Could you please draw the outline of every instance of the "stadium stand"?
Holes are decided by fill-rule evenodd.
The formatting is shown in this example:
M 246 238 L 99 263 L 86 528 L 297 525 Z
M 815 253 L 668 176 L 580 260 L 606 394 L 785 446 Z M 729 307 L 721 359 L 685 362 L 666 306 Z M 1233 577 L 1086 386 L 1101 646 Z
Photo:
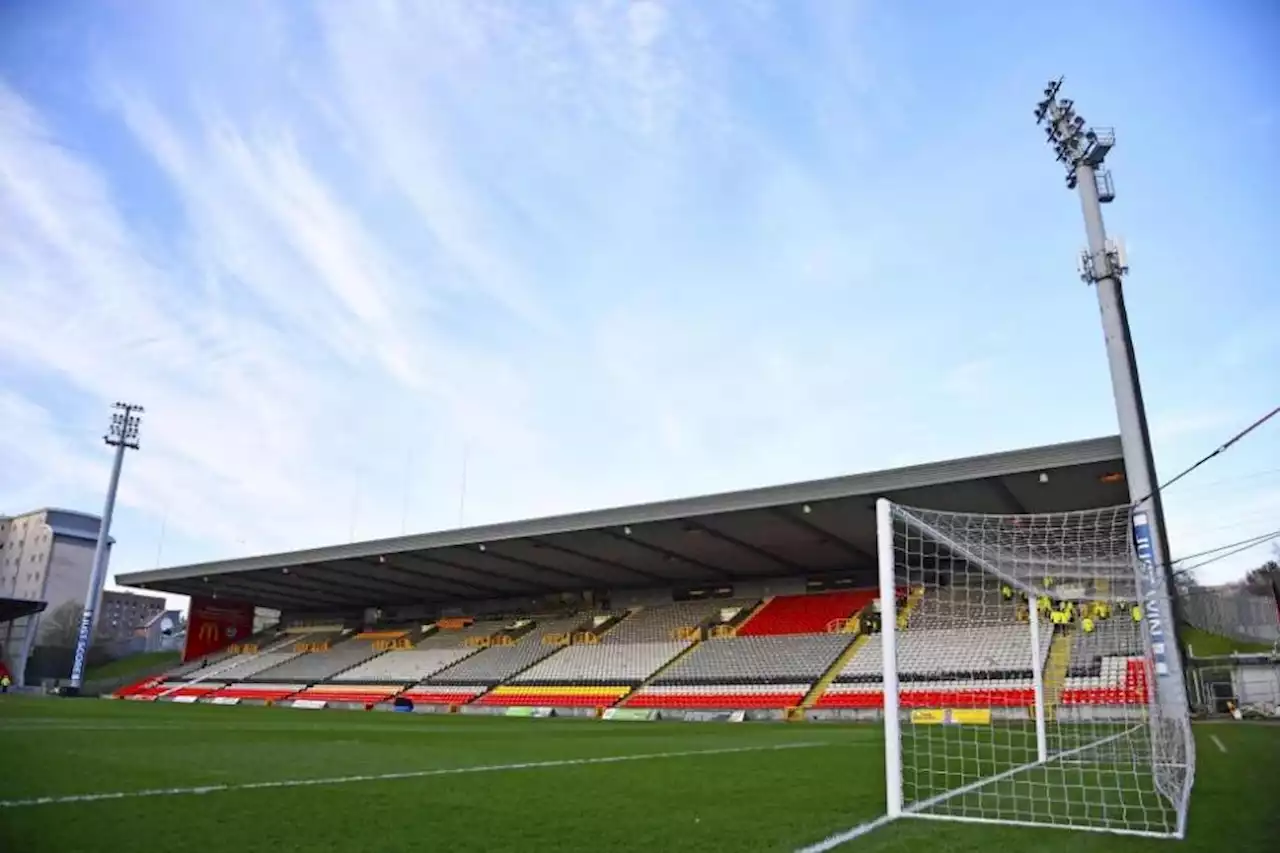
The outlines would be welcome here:
M 493 686 L 517 674 L 559 651 L 562 647 L 548 642 L 559 635 L 570 634 L 590 619 L 591 614 L 576 614 L 565 618 L 534 621 L 536 626 L 510 645 L 493 645 L 434 674 L 428 680 L 433 685 L 462 685 Z
M 912 616 L 913 628 L 898 635 L 900 701 L 903 707 L 932 707 L 949 704 L 970 707 L 1026 707 L 1035 703 L 1026 625 L 988 624 L 982 643 L 973 642 L 974 628 L 915 629 L 916 614 Z M 814 705 L 818 708 L 873 708 L 882 706 L 882 637 L 878 634 L 871 636 L 845 664 L 836 678 Z M 1053 634 L 1047 629 L 1041 635 L 1040 652 L 1042 660 L 1047 657 Z
M 1059 701 L 1061 705 L 1121 705 L 1144 704 L 1148 702 L 1148 683 L 1146 662 L 1141 658 L 1121 658 L 1109 657 L 1102 659 L 1097 676 L 1073 677 L 1067 679 Z
M 783 708 L 797 706 L 813 684 L 828 670 L 855 639 L 854 635 L 839 633 L 732 637 L 704 642 L 665 670 L 650 684 L 643 687 L 624 704 L 630 707 L 667 708 Z
M 207 694 L 208 698 L 232 698 L 241 700 L 280 701 L 295 694 L 302 688 L 297 684 L 239 682 L 224 686 L 212 693 Z
M 617 645 L 661 642 L 681 638 L 676 635 L 683 629 L 698 629 L 721 621 L 722 612 L 734 613 L 754 606 L 759 599 L 715 599 L 684 602 L 639 608 L 603 636 L 602 643 Z
M 695 644 L 703 630 L 754 605 L 757 599 L 717 599 L 638 608 L 607 630 L 599 642 L 578 644 L 563 648 L 515 676 L 475 701 L 483 705 L 610 706 L 617 702 Z
M 694 709 L 876 708 L 881 706 L 881 636 L 849 633 L 877 595 L 874 589 L 807 595 L 693 601 L 637 608 L 625 614 L 595 613 L 516 617 L 504 620 L 443 619 L 423 636 L 416 630 L 389 628 L 361 635 L 295 627 L 257 635 L 252 642 L 261 652 L 212 656 L 120 690 L 116 695 L 136 699 L 298 700 L 373 705 L 401 696 L 419 705 L 568 706 Z M 1026 625 L 994 584 L 944 586 L 910 604 L 908 629 L 899 634 L 899 670 L 903 707 L 1028 707 L 1034 702 Z M 1061 705 L 1124 705 L 1147 701 L 1147 678 L 1139 627 L 1126 617 L 1096 621 L 1092 633 L 1075 626 L 1041 631 L 1041 657 L 1059 662 Z M 716 628 L 736 624 L 736 634 Z
M 799 706 L 809 689 L 809 683 L 790 684 L 678 685 L 652 685 L 644 687 L 624 703 L 627 707 L 665 709 L 693 709 L 716 710 L 779 709 Z
M 1126 616 L 1097 621 L 1093 632 L 1085 632 L 1077 628 L 1071 634 L 1071 662 L 1059 702 L 1064 705 L 1117 705 L 1142 704 L 1148 701 L 1146 665 L 1141 655 L 1143 647 L 1139 625 Z
M 302 652 L 268 669 L 260 669 L 249 675 L 237 676 L 243 680 L 281 682 L 285 681 L 314 682 L 325 680 L 351 668 L 370 658 L 383 653 L 376 645 L 377 641 L 373 639 L 350 638 L 342 642 L 341 635 L 323 634 L 308 636 L 298 641 L 295 650 Z M 304 651 L 309 646 L 329 647 L 323 651 Z
M 256 647 L 265 650 L 280 642 L 281 636 L 276 627 L 252 635 L 240 643 L 218 652 L 183 663 L 166 673 L 167 678 L 177 680 L 201 675 L 200 671 L 216 667 L 219 664 L 241 653 L 240 649 Z
M 848 620 L 879 596 L 876 590 L 855 590 L 855 591 L 779 596 L 770 600 L 750 617 L 736 632 L 739 637 L 817 633 L 827 631 L 828 625 L 837 620 Z
M 476 700 L 476 704 L 502 706 L 590 707 L 606 707 L 614 704 L 633 689 L 626 685 L 566 685 L 542 686 L 517 684 L 500 686 Z
M 911 613 L 908 625 L 911 631 L 923 629 L 972 629 L 978 627 L 1018 624 L 1016 608 L 1002 598 L 1000 588 L 985 576 L 956 580 L 950 585 L 936 588 L 928 595 L 921 598 Z
M 707 641 L 667 669 L 655 682 L 659 684 L 673 684 L 796 683 L 816 681 L 854 639 L 854 635 L 834 633 L 788 636 L 744 636 Z
M 169 698 L 186 697 L 199 698 L 212 693 L 222 687 L 222 683 L 195 682 L 191 683 L 185 681 L 167 680 L 163 677 L 152 677 L 127 686 L 113 693 L 116 698 L 136 700 L 154 700 L 161 697 Z
M 449 706 L 467 704 L 486 691 L 486 687 L 474 686 L 436 685 L 423 684 L 410 688 L 400 695 L 416 704 Z
M 691 641 L 664 641 L 627 644 L 575 645 L 566 648 L 511 679 L 512 683 L 532 685 L 638 684 L 648 678 L 668 661 L 691 645 Z
M 415 648 L 408 650 L 392 650 L 333 677 L 334 682 L 355 682 L 411 684 L 416 683 L 480 651 L 477 647 L 458 647 L 454 648 Z
M 335 684 L 330 683 L 312 686 L 297 693 L 290 698 L 300 700 L 348 703 L 367 705 L 388 701 L 401 691 L 403 687 L 392 685 L 345 684 Z
M 458 648 L 466 646 L 468 642 L 488 638 L 500 633 L 510 624 L 510 620 L 493 620 L 479 621 L 461 620 L 467 623 L 460 627 L 450 627 L 453 623 L 449 620 L 442 620 L 435 631 L 414 645 L 416 649 Z

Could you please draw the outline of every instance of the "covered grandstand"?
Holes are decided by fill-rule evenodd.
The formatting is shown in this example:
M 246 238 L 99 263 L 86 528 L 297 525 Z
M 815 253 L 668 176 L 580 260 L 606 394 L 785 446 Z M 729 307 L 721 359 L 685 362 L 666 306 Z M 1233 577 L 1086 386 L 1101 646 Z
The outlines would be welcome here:
M 1070 511 L 1122 504 L 1128 500 L 1119 438 L 1111 437 L 785 486 L 121 575 L 120 584 L 220 601 L 248 602 L 282 611 L 281 625 L 124 691 L 130 698 L 217 702 L 280 701 L 369 707 L 393 702 L 485 710 L 529 706 L 569 709 L 726 709 L 867 708 L 879 702 L 878 640 L 860 624 L 877 598 L 875 500 L 881 496 L 906 505 L 1006 515 Z M 923 656 L 948 655 L 948 684 L 918 686 L 932 700 L 940 690 L 968 690 L 989 706 L 1025 706 L 1030 675 L 1025 655 L 969 662 L 943 602 L 901 589 Z M 1125 679 L 1126 643 L 1082 656 L 1090 665 L 1072 672 L 1092 689 Z M 997 633 L 1016 618 L 1012 607 L 996 600 L 981 629 Z

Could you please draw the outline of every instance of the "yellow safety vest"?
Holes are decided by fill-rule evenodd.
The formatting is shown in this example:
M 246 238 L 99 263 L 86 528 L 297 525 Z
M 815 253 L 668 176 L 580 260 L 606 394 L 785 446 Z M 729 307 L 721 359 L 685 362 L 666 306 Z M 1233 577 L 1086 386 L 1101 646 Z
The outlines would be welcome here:
M 1082 622 L 1082 627 L 1085 633 L 1091 633 L 1094 628 L 1094 624 L 1091 618 L 1086 617 Z
M 1134 606 L 1131 611 L 1132 619 L 1136 622 L 1140 622 L 1142 617 L 1142 612 L 1140 607 Z

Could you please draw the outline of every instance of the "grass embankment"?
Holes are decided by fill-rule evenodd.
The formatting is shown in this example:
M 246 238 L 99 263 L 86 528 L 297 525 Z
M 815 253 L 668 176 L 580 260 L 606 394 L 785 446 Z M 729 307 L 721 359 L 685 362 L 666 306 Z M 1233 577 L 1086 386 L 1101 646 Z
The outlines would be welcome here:
M 179 660 L 179 654 L 175 651 L 160 651 L 133 655 L 90 668 L 86 672 L 85 681 L 111 680 L 127 677 L 136 674 L 140 675 L 171 666 L 176 666 Z

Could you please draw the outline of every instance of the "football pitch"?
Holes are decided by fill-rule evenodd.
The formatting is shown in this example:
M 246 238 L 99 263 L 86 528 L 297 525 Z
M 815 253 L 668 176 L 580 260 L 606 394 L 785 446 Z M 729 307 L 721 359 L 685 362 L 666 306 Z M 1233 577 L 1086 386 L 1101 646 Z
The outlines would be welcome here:
M 883 753 L 880 728 L 865 725 L 679 723 L 418 715 L 2 697 L 0 701 L 0 851 L 109 853 L 153 849 L 168 853 L 445 850 L 524 851 L 791 851 L 877 817 L 884 811 Z M 1197 726 L 1198 772 L 1186 841 L 1177 842 L 1064 831 L 903 819 L 838 849 L 865 851 L 1187 851 L 1274 852 L 1280 832 L 1280 727 L 1226 724 Z

